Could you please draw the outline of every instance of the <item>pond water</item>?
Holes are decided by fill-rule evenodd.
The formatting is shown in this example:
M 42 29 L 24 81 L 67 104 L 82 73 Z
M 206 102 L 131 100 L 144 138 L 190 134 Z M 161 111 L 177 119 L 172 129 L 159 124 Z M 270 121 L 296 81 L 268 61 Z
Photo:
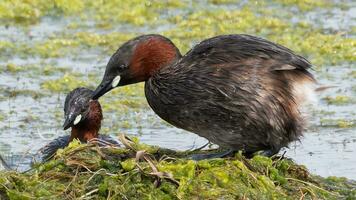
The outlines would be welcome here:
M 134 35 L 149 33 L 177 34 L 173 42 L 182 41 L 181 47 L 190 47 L 200 40 L 193 34 L 179 35 L 185 26 L 175 32 L 176 24 L 187 18 L 192 19 L 203 9 L 218 9 L 228 12 L 238 10 L 245 5 L 255 5 L 248 1 L 240 1 L 236 3 L 217 5 L 205 0 L 189 8 L 177 8 L 160 13 L 156 24 L 133 24 L 129 21 L 119 22 L 99 23 L 96 18 L 92 19 L 84 16 L 78 18 L 72 15 L 44 16 L 34 24 L 26 25 L 4 21 L 0 27 L 0 105 L 0 152 L 8 162 L 20 169 L 28 168 L 30 155 L 54 138 L 69 133 L 61 130 L 63 104 L 66 93 L 78 86 L 86 86 L 93 89 L 100 80 L 107 62 L 113 52 L 122 42 Z M 311 172 L 324 176 L 342 176 L 356 180 L 356 74 L 355 59 L 330 62 L 322 62 L 321 66 L 315 67 L 313 73 L 321 85 L 335 86 L 318 94 L 318 103 L 308 108 L 308 118 L 309 126 L 301 140 L 292 144 L 284 150 L 287 156 L 306 166 Z M 102 133 L 114 136 L 121 133 L 139 137 L 142 142 L 169 148 L 183 150 L 196 148 L 206 143 L 205 139 L 193 134 L 173 127 L 159 119 L 147 105 L 143 92 L 143 84 L 138 84 L 107 95 L 100 100 L 104 110 L 104 121 Z M 295 24 L 300 22 L 313 24 L 312 28 L 322 33 L 338 34 L 347 39 L 355 39 L 356 7 L 354 1 L 344 1 L 342 7 L 315 8 L 301 13 L 293 6 L 279 4 L 274 1 L 267 1 L 258 7 L 266 11 L 256 11 L 255 16 L 272 16 L 279 20 L 285 20 Z M 355 40 L 348 42 L 351 46 L 352 56 L 356 56 Z M 275 24 L 267 31 L 284 31 Z M 327 56 L 322 56 L 316 61 L 333 59 Z M 283 12 L 275 14 L 273 10 L 286 8 Z M 226 33 L 222 29 L 211 34 Z M 335 49 L 335 58 L 339 52 L 343 49 Z M 254 35 L 265 36 L 263 31 Z M 249 13 L 241 14 L 248 19 Z M 118 31 L 121 35 L 110 36 Z M 193 30 L 197 24 L 191 24 Z M 287 46 L 293 49 L 299 46 Z M 247 33 L 254 34 L 254 29 Z M 104 39 L 100 34 L 105 35 Z

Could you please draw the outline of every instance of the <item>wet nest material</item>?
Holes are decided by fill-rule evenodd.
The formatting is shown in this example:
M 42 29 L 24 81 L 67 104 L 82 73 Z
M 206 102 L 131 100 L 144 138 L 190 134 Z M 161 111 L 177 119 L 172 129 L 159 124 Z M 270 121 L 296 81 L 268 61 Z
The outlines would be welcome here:
M 281 157 L 269 158 L 257 155 L 248 160 L 239 153 L 230 158 L 195 161 L 186 159 L 189 154 L 198 153 L 193 151 L 179 152 L 139 143 L 136 138 L 130 139 L 121 134 L 119 138 L 123 146 L 119 147 L 112 146 L 100 147 L 96 144 L 103 141 L 97 141 L 93 144 L 81 144 L 77 141 L 72 142 L 67 148 L 58 151 L 52 160 L 41 164 L 35 164 L 31 170 L 22 173 L 14 171 L 2 171 L 0 177 L 0 199 L 140 199 L 356 199 L 356 182 L 347 179 L 334 177 L 324 178 L 310 174 L 304 166 L 295 164 L 292 160 Z M 207 150 L 198 150 L 201 154 Z

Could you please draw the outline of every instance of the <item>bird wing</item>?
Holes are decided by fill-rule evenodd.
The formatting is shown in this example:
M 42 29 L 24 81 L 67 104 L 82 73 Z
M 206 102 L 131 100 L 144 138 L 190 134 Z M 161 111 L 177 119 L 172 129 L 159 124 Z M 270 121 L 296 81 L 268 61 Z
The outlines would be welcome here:
M 214 37 L 203 41 L 197 45 L 182 58 L 186 61 L 193 61 L 198 59 L 202 62 L 207 62 L 204 64 L 213 64 L 242 63 L 246 63 L 250 65 L 254 62 L 264 62 L 264 65 L 259 66 L 269 67 L 269 70 L 273 71 L 288 70 L 293 70 L 297 69 L 302 70 L 306 70 L 312 66 L 310 62 L 303 57 L 296 54 L 291 50 L 287 48 L 259 37 L 241 34 L 236 34 L 232 35 L 226 35 Z

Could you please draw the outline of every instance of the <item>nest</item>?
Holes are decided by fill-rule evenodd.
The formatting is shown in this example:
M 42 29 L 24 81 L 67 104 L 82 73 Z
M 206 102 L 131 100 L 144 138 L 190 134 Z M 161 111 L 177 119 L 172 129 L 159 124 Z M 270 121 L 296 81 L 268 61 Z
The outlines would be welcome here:
M 121 135 L 119 139 L 123 145 L 121 147 L 108 145 L 103 147 L 97 144 L 104 141 L 96 141 L 90 144 L 82 144 L 77 141 L 72 142 L 67 148 L 58 151 L 51 161 L 37 164 L 30 170 L 23 173 L 13 171 L 2 171 L 0 178 L 0 199 L 35 199 L 39 198 L 52 199 L 348 199 L 356 199 L 356 183 L 343 178 L 323 178 L 310 174 L 305 167 L 295 164 L 292 160 L 281 157 L 268 158 L 261 156 L 256 156 L 251 159 L 246 159 L 240 152 L 229 158 L 194 161 L 186 158 L 195 151 L 179 152 L 139 143 L 136 138 L 131 139 Z M 199 153 L 207 152 L 198 149 Z

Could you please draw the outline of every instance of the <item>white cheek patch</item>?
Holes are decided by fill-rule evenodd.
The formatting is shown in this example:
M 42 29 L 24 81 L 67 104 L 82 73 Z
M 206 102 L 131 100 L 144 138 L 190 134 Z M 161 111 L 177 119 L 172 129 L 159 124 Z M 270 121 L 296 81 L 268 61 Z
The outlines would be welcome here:
M 112 86 L 113 88 L 117 87 L 120 81 L 121 77 L 120 76 L 116 76 L 113 80 L 112 82 Z
M 75 125 L 77 125 L 80 121 L 82 117 L 82 116 L 80 113 L 75 119 L 73 123 Z

